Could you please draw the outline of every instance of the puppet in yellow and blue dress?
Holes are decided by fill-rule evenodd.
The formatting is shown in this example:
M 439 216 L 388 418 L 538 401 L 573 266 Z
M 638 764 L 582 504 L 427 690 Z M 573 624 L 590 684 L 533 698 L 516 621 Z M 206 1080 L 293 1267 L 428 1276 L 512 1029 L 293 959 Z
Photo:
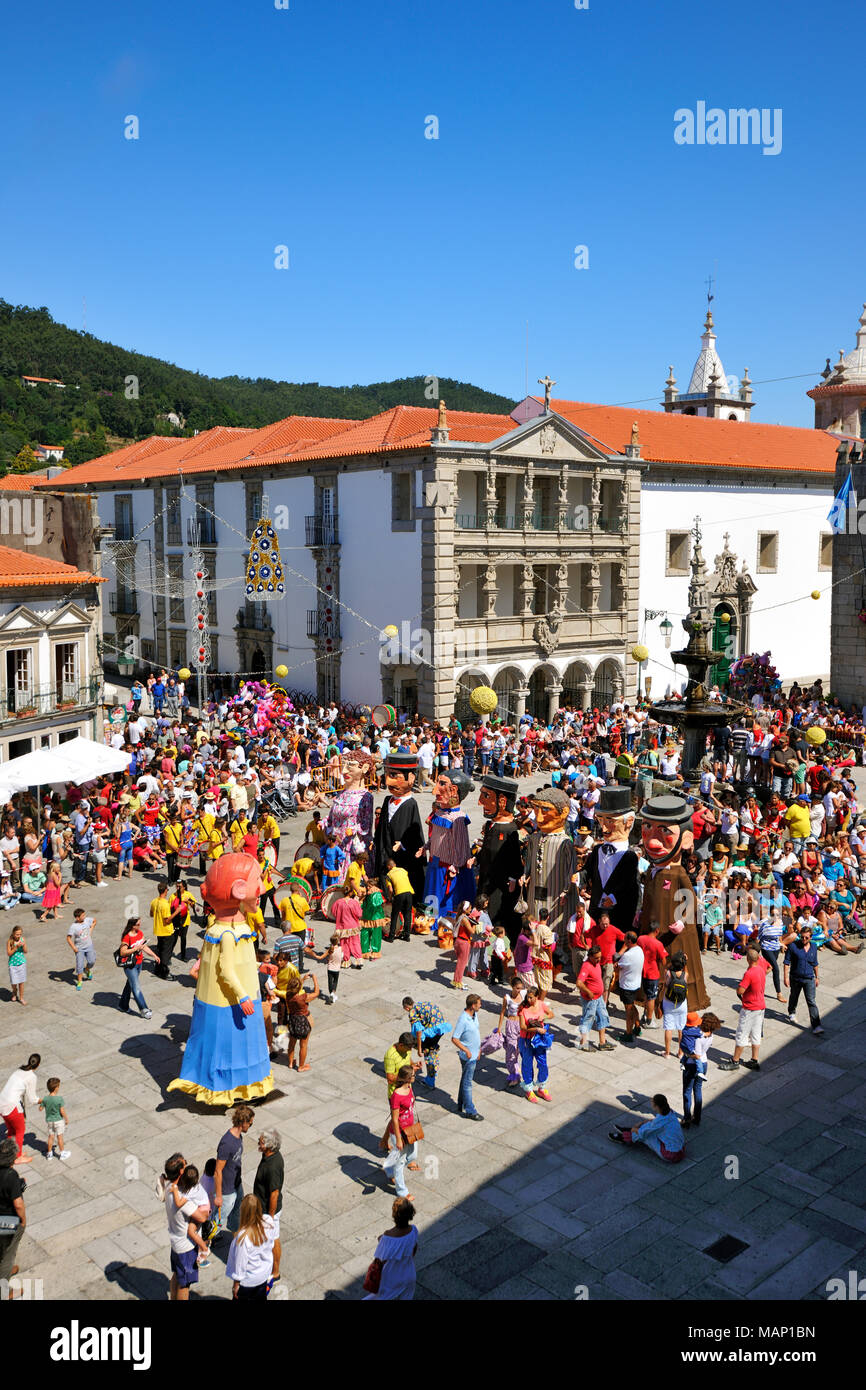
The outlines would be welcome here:
M 432 909 L 434 920 L 430 931 L 437 933 L 440 914 L 455 912 L 463 901 L 475 902 L 476 886 L 469 835 L 469 816 L 461 807 L 462 801 L 475 785 L 461 770 L 442 770 L 435 783 L 433 812 L 428 819 L 429 834 L 427 846 L 430 855 L 427 867 L 424 888 L 425 905 Z
M 251 855 L 227 853 L 212 862 L 201 891 L 215 919 L 207 929 L 201 953 L 189 1036 L 179 1078 L 171 1082 L 168 1089 L 185 1091 L 201 1103 L 221 1106 L 266 1097 L 274 1085 L 262 1009 L 255 948 L 256 935 L 244 915 L 256 911 L 260 892 L 260 868 Z

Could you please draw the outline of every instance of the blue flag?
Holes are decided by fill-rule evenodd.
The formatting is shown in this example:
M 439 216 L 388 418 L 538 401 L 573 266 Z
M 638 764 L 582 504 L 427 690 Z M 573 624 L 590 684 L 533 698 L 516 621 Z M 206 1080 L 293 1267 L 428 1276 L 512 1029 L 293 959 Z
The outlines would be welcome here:
M 839 494 L 835 497 L 829 513 L 827 519 L 834 534 L 844 534 L 847 529 L 847 513 L 852 484 L 852 476 L 851 471 L 841 487 Z

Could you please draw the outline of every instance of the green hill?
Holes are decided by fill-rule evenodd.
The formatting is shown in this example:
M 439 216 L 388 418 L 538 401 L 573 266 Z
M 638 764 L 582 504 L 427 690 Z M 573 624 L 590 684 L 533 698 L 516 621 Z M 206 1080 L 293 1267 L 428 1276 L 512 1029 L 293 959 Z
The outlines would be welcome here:
M 433 405 L 437 402 L 425 394 L 428 379 L 420 376 L 367 385 L 337 387 L 238 377 L 212 378 L 118 346 L 56 323 L 47 309 L 13 305 L 0 298 L 0 470 L 15 470 L 18 455 L 25 450 L 17 469 L 27 467 L 27 450 L 36 444 L 65 445 L 67 464 L 79 463 L 107 452 L 114 444 L 158 433 L 179 436 L 219 425 L 261 426 L 293 414 L 360 419 L 398 404 Z M 507 414 L 515 405 L 512 400 L 448 378 L 439 378 L 438 391 L 450 408 Z M 46 384 L 25 386 L 22 376 L 58 379 L 66 389 Z M 171 412 L 184 421 L 181 429 L 162 417 Z

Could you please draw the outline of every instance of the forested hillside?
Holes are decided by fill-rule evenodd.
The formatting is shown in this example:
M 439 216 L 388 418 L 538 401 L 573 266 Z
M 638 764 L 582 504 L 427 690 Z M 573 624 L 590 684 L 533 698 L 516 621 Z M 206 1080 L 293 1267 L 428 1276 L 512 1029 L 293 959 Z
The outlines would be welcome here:
M 0 298 L 0 470 L 21 471 L 33 465 L 31 450 L 35 444 L 66 446 L 65 464 L 75 464 L 104 453 L 117 443 L 154 434 L 183 435 L 221 424 L 261 426 L 292 414 L 360 419 L 397 404 L 435 405 L 423 377 L 340 387 L 239 377 L 212 378 L 118 346 L 56 323 L 47 309 L 13 305 Z M 438 392 L 452 409 L 508 413 L 515 402 L 454 379 L 438 378 Z M 26 387 L 23 375 L 62 380 L 66 389 L 48 384 Z M 183 423 L 179 426 L 167 418 L 171 413 Z

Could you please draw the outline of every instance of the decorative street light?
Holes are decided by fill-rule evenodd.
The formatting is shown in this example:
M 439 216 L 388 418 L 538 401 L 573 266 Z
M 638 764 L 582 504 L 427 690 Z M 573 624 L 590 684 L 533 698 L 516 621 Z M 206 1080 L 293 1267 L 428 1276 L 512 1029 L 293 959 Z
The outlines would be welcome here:
M 666 614 L 660 625 L 660 629 L 663 635 L 665 648 L 669 650 L 671 643 L 671 637 L 673 625 Z

